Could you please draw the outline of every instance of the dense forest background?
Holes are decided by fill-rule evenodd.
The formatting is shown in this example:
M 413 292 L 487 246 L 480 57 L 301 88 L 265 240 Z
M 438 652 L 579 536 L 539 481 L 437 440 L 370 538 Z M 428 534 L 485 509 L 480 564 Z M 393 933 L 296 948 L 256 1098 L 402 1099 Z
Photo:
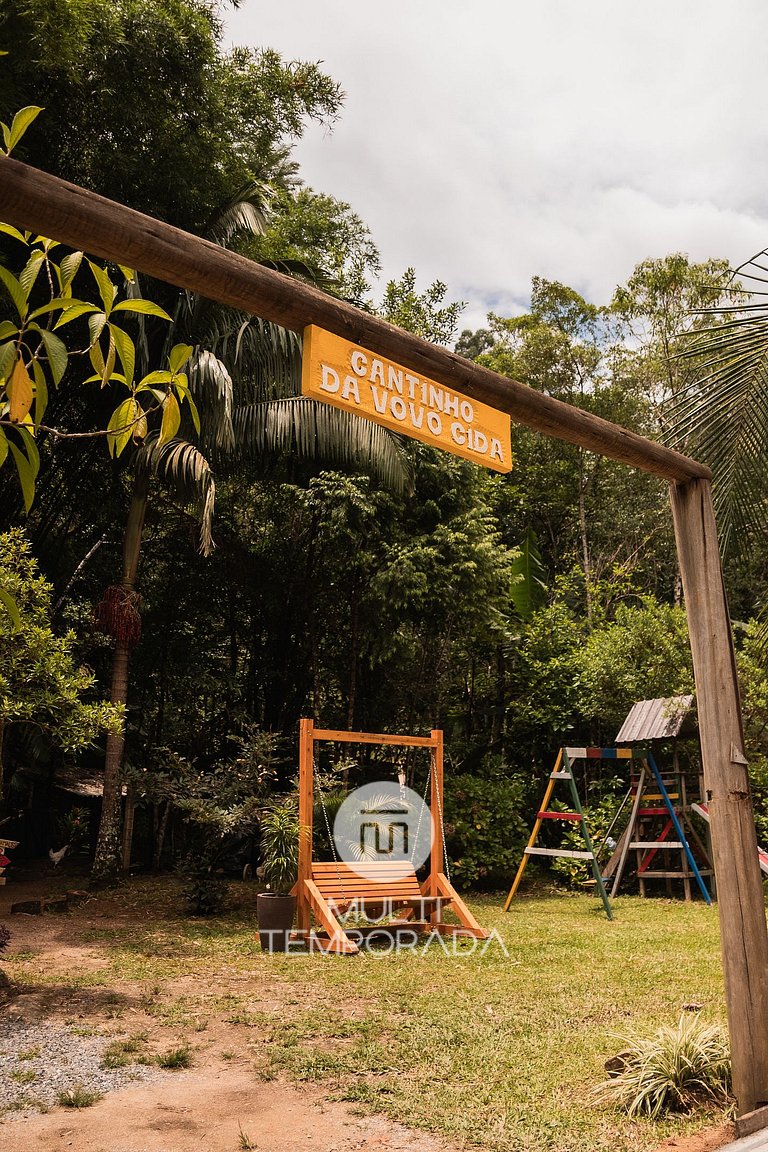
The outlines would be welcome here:
M 411 441 L 347 430 L 297 397 L 298 338 L 160 284 L 141 280 L 139 290 L 171 315 L 173 335 L 152 316 L 129 324 L 146 371 L 161 367 L 170 342 L 185 341 L 195 349 L 189 378 L 201 418 L 200 432 L 182 420 L 172 463 L 133 443 L 116 459 L 99 439 L 70 441 L 41 434 L 36 497 L 27 515 L 11 459 L 0 471 L 0 580 L 36 618 L 38 649 L 94 670 L 66 689 L 91 708 L 78 740 L 67 739 L 62 715 L 50 698 L 24 713 L 9 653 L 20 643 L 9 622 L 0 623 L 3 785 L 7 811 L 23 810 L 40 782 L 91 777 L 103 766 L 106 717 L 92 710 L 109 695 L 119 638 L 93 626 L 106 589 L 120 586 L 138 499 L 143 519 L 134 545 L 141 632 L 123 643 L 128 678 L 125 749 L 119 748 L 119 772 L 137 821 L 132 859 L 142 864 L 169 862 L 174 853 L 173 812 L 199 817 L 205 801 L 234 812 L 246 797 L 287 791 L 295 775 L 298 719 L 310 715 L 325 727 L 423 733 L 436 726 L 446 730 L 448 839 L 456 877 L 461 884 L 500 884 L 509 878 L 555 752 L 562 743 L 610 743 L 634 700 L 693 691 L 692 676 L 667 494 L 661 481 L 522 428 L 513 429 L 514 470 L 503 477 Z M 6 0 L 0 23 L 0 116 L 32 103 L 44 108 L 14 152 L 15 157 L 188 230 L 203 234 L 540 390 L 653 438 L 672 436 L 676 404 L 702 369 L 700 357 L 684 355 L 708 308 L 734 291 L 723 260 L 692 263 L 681 253 L 648 256 L 607 301 L 591 303 L 565 284 L 535 278 L 527 315 L 490 318 L 481 331 L 462 330 L 461 307 L 439 282 L 420 288 L 410 268 L 377 299 L 371 288 L 380 265 L 375 240 L 352 207 L 304 184 L 291 151 L 308 123 L 343 116 L 342 88 L 314 62 L 288 62 L 267 48 L 224 50 L 220 8 L 207 0 Z M 766 591 L 765 540 L 758 530 L 731 540 L 725 558 L 760 821 L 766 824 L 768 663 L 756 622 Z M 72 358 L 51 399 L 47 423 L 69 432 L 101 429 L 114 405 L 114 388 L 82 383 L 88 372 Z M 586 781 L 594 804 L 621 790 L 621 782 L 605 777 Z M 72 835 L 72 817 L 62 809 L 63 826 L 47 825 L 41 848 Z M 12 237 L 3 236 L 1 262 L 18 276 L 20 255 Z M 200 548 L 200 503 L 212 514 L 212 547 Z M 65 331 L 73 349 L 88 338 L 85 318 Z M 371 765 L 324 764 L 353 777 Z M 425 765 L 406 765 L 418 787 Z M 694 432 L 679 446 L 697 454 Z

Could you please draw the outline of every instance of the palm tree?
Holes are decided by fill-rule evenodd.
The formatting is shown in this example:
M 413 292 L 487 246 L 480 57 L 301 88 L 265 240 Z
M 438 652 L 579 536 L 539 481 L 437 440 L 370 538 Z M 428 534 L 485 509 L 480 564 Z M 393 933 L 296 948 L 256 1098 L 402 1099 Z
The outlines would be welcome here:
M 765 504 L 768 456 L 768 249 L 750 258 L 733 273 L 725 297 L 698 314 L 702 324 L 691 332 L 681 359 L 689 365 L 687 380 L 674 403 L 671 441 L 710 466 L 713 473 L 713 496 L 723 552 L 733 549 L 744 553 L 756 531 L 764 532 L 767 526 Z
M 112 703 L 125 705 L 128 698 L 130 653 L 141 635 L 136 584 L 144 523 L 153 477 L 169 488 L 180 502 L 197 507 L 200 523 L 200 550 L 205 556 L 211 552 L 215 488 L 212 461 L 221 472 L 234 464 L 261 462 L 267 456 L 291 454 L 303 460 L 369 472 L 387 487 L 400 492 L 411 482 L 411 470 L 401 439 L 377 425 L 297 395 L 301 365 L 301 337 L 270 323 L 185 293 L 181 295 L 161 361 L 180 336 L 195 347 L 188 364 L 189 385 L 200 414 L 199 443 L 191 443 L 192 427 L 182 428 L 185 434 L 162 444 L 155 432 L 134 452 L 132 497 L 123 540 L 121 582 L 107 589 L 96 616 L 115 641 L 110 696 Z M 106 741 L 102 812 L 92 875 L 95 882 L 113 880 L 120 867 L 120 797 L 124 734 L 109 734 Z M 238 237 L 260 235 L 267 216 L 263 186 L 255 183 L 242 190 L 211 222 L 208 235 L 224 246 L 231 245 Z M 151 355 L 143 330 L 138 343 L 145 360 Z M 311 272 L 303 266 L 294 270 L 304 274 Z

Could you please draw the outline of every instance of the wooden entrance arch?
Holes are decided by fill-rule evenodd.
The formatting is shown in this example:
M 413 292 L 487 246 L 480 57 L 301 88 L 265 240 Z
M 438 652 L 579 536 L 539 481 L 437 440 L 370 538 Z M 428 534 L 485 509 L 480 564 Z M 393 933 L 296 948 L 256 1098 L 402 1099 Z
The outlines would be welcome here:
M 28 229 L 207 297 L 298 331 L 313 323 L 369 350 L 388 357 L 455 390 L 509 414 L 514 421 L 669 480 L 678 557 L 686 603 L 696 684 L 706 799 L 709 807 L 720 922 L 734 1089 L 740 1114 L 765 1106 L 764 1123 L 768 1123 L 768 935 L 744 745 L 733 645 L 722 575 L 708 468 L 681 454 L 468 361 L 329 296 L 216 245 L 6 157 L 0 157 L 0 219 L 22 229 Z

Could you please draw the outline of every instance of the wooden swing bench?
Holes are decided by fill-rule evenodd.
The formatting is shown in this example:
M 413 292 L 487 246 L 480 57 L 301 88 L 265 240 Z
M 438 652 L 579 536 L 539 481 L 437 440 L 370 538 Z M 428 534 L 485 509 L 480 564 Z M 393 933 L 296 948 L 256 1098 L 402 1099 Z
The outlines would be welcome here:
M 412 863 L 406 860 L 365 861 L 364 871 L 342 861 L 320 862 L 311 859 L 311 837 L 303 836 L 300 848 L 299 877 L 296 887 L 299 932 L 322 951 L 351 955 L 360 951 L 355 939 L 382 933 L 398 936 L 405 934 L 415 940 L 419 934 L 429 931 L 487 939 L 489 934 L 478 922 L 458 895 L 443 870 L 443 844 L 441 835 L 434 835 L 429 874 L 421 884 Z M 311 827 L 314 743 L 320 740 L 424 746 L 432 751 L 431 808 L 433 815 L 442 813 L 442 732 L 434 731 L 430 737 L 377 736 L 372 734 L 316 730 L 312 721 L 302 719 L 300 759 L 300 821 L 304 827 Z M 342 920 L 350 911 L 380 922 L 346 927 Z M 444 923 L 442 913 L 449 905 L 460 923 Z M 310 937 L 310 917 L 320 929 Z M 396 911 L 403 914 L 396 920 L 384 919 Z

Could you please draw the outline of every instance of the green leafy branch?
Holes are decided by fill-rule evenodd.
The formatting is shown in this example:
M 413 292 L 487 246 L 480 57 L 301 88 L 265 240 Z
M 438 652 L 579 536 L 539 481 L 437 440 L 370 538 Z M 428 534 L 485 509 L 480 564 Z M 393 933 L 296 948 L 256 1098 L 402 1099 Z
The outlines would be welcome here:
M 170 323 L 172 318 L 154 302 L 137 297 L 118 300 L 118 288 L 106 269 L 78 252 L 67 252 L 60 258 L 55 250 L 63 247 L 56 242 L 0 223 L 0 231 L 24 245 L 29 255 L 18 276 L 0 265 L 0 283 L 16 315 L 0 322 L 0 468 L 9 458 L 15 464 L 27 512 L 33 501 L 40 460 L 36 439 L 40 431 L 62 438 L 105 435 L 111 456 L 119 456 L 130 442 L 140 443 L 147 435 L 151 415 L 160 414 L 159 444 L 165 444 L 175 436 L 181 423 L 181 406 L 187 403 L 194 426 L 199 433 L 199 417 L 183 369 L 193 350 L 188 344 L 172 347 L 166 369 L 151 372 L 138 381 L 135 377 L 136 345 L 122 323 L 131 316 L 151 316 Z M 129 394 L 118 403 L 104 431 L 71 433 L 50 427 L 43 422 L 51 387 L 58 387 L 73 357 L 87 354 L 94 372 L 83 383 L 98 383 L 101 388 L 116 384 Z M 87 317 L 88 341 L 84 349 L 69 349 L 60 334 L 63 327 Z M 89 271 L 98 293 L 97 303 L 74 296 L 73 283 L 81 267 Z M 38 305 L 39 286 L 48 282 L 48 299 Z M 132 270 L 120 267 L 128 283 L 135 281 Z

